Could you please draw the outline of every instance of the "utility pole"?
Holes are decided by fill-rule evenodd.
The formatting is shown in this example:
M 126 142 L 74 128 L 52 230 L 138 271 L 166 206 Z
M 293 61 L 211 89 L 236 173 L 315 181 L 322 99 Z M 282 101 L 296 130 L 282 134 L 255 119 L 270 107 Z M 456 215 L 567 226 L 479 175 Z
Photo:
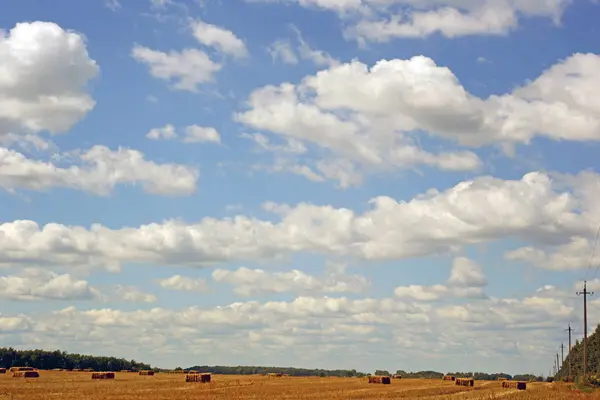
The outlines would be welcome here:
M 556 357 L 557 371 L 559 371 L 560 370 L 559 357 L 558 353 L 556 353 Z
M 584 286 L 582 292 L 577 292 L 577 295 L 583 295 L 584 311 L 584 336 L 583 345 L 584 343 L 583 350 L 584 351 L 583 358 L 583 378 L 584 382 L 586 381 L 587 367 L 587 295 L 592 295 L 595 293 L 587 291 L 586 281 L 584 281 Z
M 561 365 L 564 365 L 564 345 L 561 341 Z
M 571 335 L 574 330 L 570 327 L 570 322 L 566 331 L 568 331 L 569 335 L 569 346 L 568 361 L 569 377 L 572 377 L 572 356 L 570 356 L 571 352 Z

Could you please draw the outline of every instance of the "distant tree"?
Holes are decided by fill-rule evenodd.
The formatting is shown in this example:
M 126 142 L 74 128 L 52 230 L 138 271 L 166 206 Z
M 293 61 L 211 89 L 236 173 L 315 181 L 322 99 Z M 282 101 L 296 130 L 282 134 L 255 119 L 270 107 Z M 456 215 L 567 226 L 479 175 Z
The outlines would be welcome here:
M 385 370 L 376 370 L 375 373 L 376 376 L 390 376 L 390 375 L 389 371 Z
M 136 368 L 147 369 L 151 368 L 149 364 L 112 357 L 96 357 L 87 355 L 75 354 L 71 354 L 59 351 L 47 351 L 38 349 L 32 350 L 16 350 L 12 348 L 0 348 L 0 367 L 5 368 L 9 368 L 13 366 L 30 366 L 35 368 L 49 370 L 47 369 L 65 368 L 69 369 L 76 368 L 92 368 L 96 370 L 113 371 Z

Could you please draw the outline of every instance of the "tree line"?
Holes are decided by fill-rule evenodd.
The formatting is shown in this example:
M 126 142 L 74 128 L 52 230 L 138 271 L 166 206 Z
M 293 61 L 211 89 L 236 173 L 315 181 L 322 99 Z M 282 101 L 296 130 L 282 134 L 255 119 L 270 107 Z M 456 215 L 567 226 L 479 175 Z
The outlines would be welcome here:
M 461 378 L 474 377 L 475 380 L 496 380 L 500 378 L 505 378 L 515 380 L 531 381 L 529 380 L 543 381 L 542 377 L 537 376 L 530 374 L 520 374 L 512 376 L 512 375 L 505 373 L 466 372 L 449 372 L 445 374 L 437 371 L 429 371 L 407 372 L 403 370 L 397 370 L 395 374 L 407 379 L 440 379 L 445 375 L 449 375 Z M 375 370 L 375 375 L 392 376 L 389 372 L 385 370 Z
M 38 349 L 32 350 L 17 350 L 13 348 L 0 348 L 0 368 L 8 368 L 16 366 L 28 366 L 44 370 L 59 369 L 93 369 L 97 371 L 144 370 L 167 371 L 166 369 L 154 368 L 149 364 L 122 358 L 85 355 L 60 351 L 47 351 Z M 364 377 L 372 374 L 350 369 L 317 369 L 286 367 L 245 366 L 201 366 L 197 365 L 186 369 L 225 375 L 251 375 L 271 373 L 280 373 L 292 376 L 349 377 Z M 530 375 L 517 375 L 513 376 L 503 373 L 490 374 L 481 372 L 474 372 L 475 380 L 495 380 L 501 377 L 518 380 L 540 380 L 543 378 Z M 432 371 L 407 372 L 403 370 L 397 370 L 396 374 L 406 379 L 441 379 L 444 373 Z M 459 377 L 473 377 L 473 372 L 456 372 L 447 374 Z M 376 370 L 374 375 L 391 376 L 390 372 L 386 370 Z M 179 366 L 176 370 L 183 370 Z
M 569 363 L 571 363 L 571 377 L 575 377 L 583 375 L 583 342 L 577 340 L 569 352 L 567 348 L 567 354 L 558 372 L 554 377 L 556 380 L 563 380 L 569 376 Z M 600 323 L 594 332 L 588 336 L 587 345 L 587 370 L 588 374 L 600 374 Z
M 246 366 L 201 366 L 198 365 L 188 368 L 196 371 L 216 374 L 231 375 L 251 375 L 273 373 L 280 373 L 292 376 L 348 377 L 363 377 L 371 375 L 370 373 L 359 372 L 355 369 L 349 370 L 308 369 L 304 368 L 284 367 Z M 528 381 L 533 380 L 542 381 L 544 378 L 529 374 L 516 375 L 512 376 L 505 373 L 494 373 L 474 372 L 456 372 L 447 374 L 457 377 L 469 377 L 473 376 L 478 380 L 496 380 L 499 378 L 503 378 Z M 395 374 L 407 379 L 440 379 L 446 374 L 436 371 L 429 371 L 407 372 L 403 370 L 397 370 Z M 385 376 L 393 376 L 388 370 L 376 370 L 374 375 Z M 176 370 L 183 370 L 179 366 Z
M 84 355 L 59 351 L 47 351 L 38 349 L 32 350 L 17 350 L 13 348 L 0 348 L 0 368 L 7 368 L 19 366 L 27 366 L 44 370 L 59 369 L 93 369 L 97 371 L 143 370 L 152 369 L 149 364 L 138 362 L 134 360 L 128 360 L 121 358 Z
M 244 366 L 200 366 L 196 365 L 187 369 L 194 370 L 200 372 L 204 372 L 216 374 L 231 375 L 251 375 L 273 373 L 280 373 L 292 376 L 316 376 L 327 377 L 331 376 L 338 377 L 363 377 L 367 375 L 366 373 L 356 371 L 355 369 L 349 370 L 342 370 L 314 369 L 287 367 Z M 183 370 L 179 366 L 176 370 Z

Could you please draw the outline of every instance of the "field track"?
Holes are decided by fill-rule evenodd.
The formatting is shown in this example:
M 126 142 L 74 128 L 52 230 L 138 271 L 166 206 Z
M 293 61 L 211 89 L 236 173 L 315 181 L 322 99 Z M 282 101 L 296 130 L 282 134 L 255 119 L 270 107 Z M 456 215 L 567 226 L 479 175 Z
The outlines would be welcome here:
M 356 399 L 456 399 L 521 399 L 525 400 L 600 399 L 600 394 L 585 395 L 573 390 L 570 384 L 531 383 L 525 392 L 514 389 L 501 389 L 500 382 L 476 381 L 475 387 L 460 387 L 449 381 L 417 379 L 409 380 L 393 380 L 391 385 L 368 384 L 366 378 L 318 378 L 247 376 L 230 376 L 214 375 L 211 384 L 185 383 L 185 375 L 160 373 L 155 376 L 140 376 L 136 373 L 117 372 L 115 380 L 92 380 L 89 372 L 74 372 L 40 371 L 40 378 L 32 379 L 12 378 L 11 374 L 0 375 L 0 400 L 106 400 L 121 400 L 232 399 L 241 400 L 292 399 L 296 400 L 321 399 L 345 400 Z

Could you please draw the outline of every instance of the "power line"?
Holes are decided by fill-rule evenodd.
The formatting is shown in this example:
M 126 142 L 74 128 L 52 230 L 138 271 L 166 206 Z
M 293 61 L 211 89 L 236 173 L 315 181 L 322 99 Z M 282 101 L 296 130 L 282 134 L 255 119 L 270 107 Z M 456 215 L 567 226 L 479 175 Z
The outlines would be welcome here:
M 569 322 L 568 329 L 565 330 L 568 331 L 569 337 L 569 344 L 568 351 L 569 349 L 568 358 L 568 363 L 569 373 L 569 377 L 572 377 L 572 358 L 573 356 L 571 354 L 571 335 L 574 330 L 571 327 Z

